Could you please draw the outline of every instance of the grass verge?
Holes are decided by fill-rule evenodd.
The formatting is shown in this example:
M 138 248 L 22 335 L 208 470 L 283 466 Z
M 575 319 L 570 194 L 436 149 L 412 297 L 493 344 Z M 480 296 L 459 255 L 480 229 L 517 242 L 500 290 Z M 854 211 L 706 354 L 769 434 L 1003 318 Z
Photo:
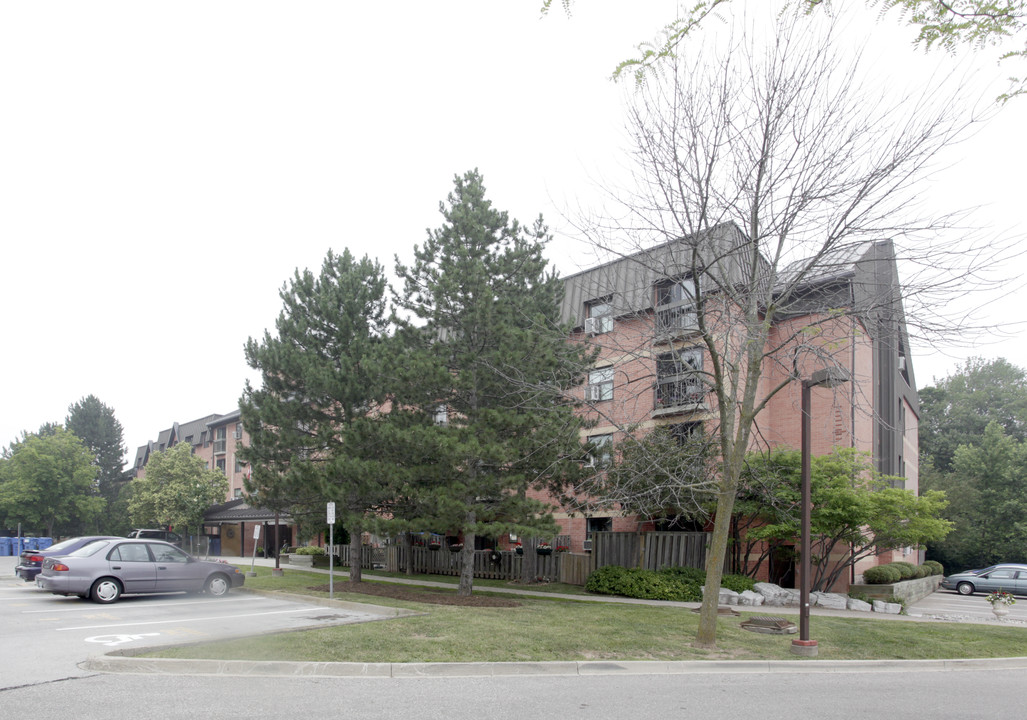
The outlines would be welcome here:
M 338 592 L 337 599 L 416 609 L 426 614 L 413 617 L 172 648 L 145 654 L 150 657 L 234 660 L 270 660 L 336 662 L 502 662 L 572 660 L 795 660 L 790 648 L 794 635 L 764 635 L 740 629 L 740 621 L 753 612 L 718 620 L 718 648 L 714 651 L 692 648 L 699 616 L 683 608 L 570 601 L 555 602 L 542 598 L 519 597 L 520 606 L 512 608 L 453 607 Z M 819 644 L 819 659 L 930 659 L 1010 657 L 1023 655 L 1027 630 L 1018 626 L 1009 627 L 900 621 L 894 619 L 813 617 L 810 632 Z M 292 570 L 274 579 L 266 569 L 246 582 L 248 587 L 327 597 L 327 593 L 309 589 L 324 585 L 326 576 Z

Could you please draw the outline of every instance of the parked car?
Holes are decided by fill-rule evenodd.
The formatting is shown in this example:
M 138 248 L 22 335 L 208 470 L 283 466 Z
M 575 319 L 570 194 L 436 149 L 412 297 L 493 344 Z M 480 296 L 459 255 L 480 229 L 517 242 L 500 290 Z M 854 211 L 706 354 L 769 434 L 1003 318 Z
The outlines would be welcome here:
M 962 595 L 971 595 L 976 592 L 984 592 L 989 593 L 1001 590 L 1011 594 L 1023 596 L 1027 595 L 1027 564 L 996 564 L 980 570 L 971 570 L 951 575 L 944 578 L 941 583 L 942 588 L 953 590 Z
M 181 547 L 183 538 L 178 534 L 169 530 L 157 529 L 135 529 L 128 533 L 127 538 L 148 539 L 160 540 Z
M 116 602 L 123 594 L 185 592 L 205 592 L 216 597 L 224 596 L 230 589 L 244 585 L 245 576 L 237 568 L 222 562 L 200 560 L 169 543 L 154 540 L 119 539 L 95 541 L 65 556 L 46 558 L 36 582 L 39 589 L 60 595 L 77 595 L 104 604 Z
M 78 549 L 87 544 L 97 540 L 110 539 L 122 539 L 117 536 L 85 536 L 68 539 L 41 550 L 23 550 L 20 555 L 19 563 L 15 568 L 15 574 L 27 582 L 34 580 L 41 570 L 42 564 L 46 557 L 63 555 Z

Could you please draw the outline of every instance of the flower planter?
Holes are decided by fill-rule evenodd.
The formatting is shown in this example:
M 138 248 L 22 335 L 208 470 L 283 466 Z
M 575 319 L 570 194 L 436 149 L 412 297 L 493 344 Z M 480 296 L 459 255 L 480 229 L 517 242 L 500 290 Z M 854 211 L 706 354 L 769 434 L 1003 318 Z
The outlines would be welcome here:
M 547 556 L 552 554 L 552 548 L 537 548 L 536 551 L 537 555 Z
M 995 603 L 992 607 L 992 612 L 998 619 L 1002 619 L 1010 613 L 1009 608 L 1005 605 Z

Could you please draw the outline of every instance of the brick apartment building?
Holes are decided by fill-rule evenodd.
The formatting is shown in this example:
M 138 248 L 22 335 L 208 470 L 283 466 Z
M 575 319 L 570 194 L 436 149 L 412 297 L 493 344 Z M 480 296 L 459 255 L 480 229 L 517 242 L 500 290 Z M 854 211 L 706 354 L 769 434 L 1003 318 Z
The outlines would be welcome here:
M 841 446 L 870 453 L 877 471 L 900 478 L 903 488 L 918 492 L 917 392 L 910 358 L 894 251 L 890 240 L 853 244 L 823 262 L 792 297 L 788 312 L 779 314 L 769 333 L 759 392 L 785 384 L 758 415 L 751 449 L 799 449 L 801 383 L 795 377 L 807 377 L 826 362 L 847 372 L 851 381 L 834 389 L 815 389 L 812 394 L 812 455 L 824 455 Z M 662 424 L 681 435 L 714 430 L 717 404 L 708 383 L 710 357 L 699 334 L 694 302 L 697 287 L 688 264 L 673 260 L 680 255 L 678 243 L 669 243 L 567 277 L 561 317 L 574 327 L 573 340 L 598 346 L 599 357 L 580 391 L 591 427 L 582 435 L 601 449 L 631 432 L 637 435 Z M 586 515 L 557 512 L 561 533 L 570 536 L 572 553 L 587 549 L 593 531 L 630 531 L 654 529 L 653 519 L 624 515 L 615 508 Z M 712 231 L 727 248 L 719 257 L 730 255 L 730 244 L 745 242 L 739 228 L 728 224 Z M 855 568 L 901 558 L 911 550 L 898 549 Z M 676 527 L 699 531 L 703 527 Z
M 248 557 L 253 553 L 253 526 L 261 526 L 260 538 L 256 542 L 259 551 L 268 552 L 275 546 L 275 516 L 265 509 L 252 507 L 243 499 L 245 479 L 248 475 L 248 466 L 239 458 L 238 449 L 250 439 L 242 424 L 239 409 L 226 414 L 212 414 L 184 423 L 173 423 L 171 427 L 160 432 L 156 441 L 151 441 L 137 449 L 133 468 L 135 478 L 144 477 L 146 465 L 151 455 L 182 443 L 191 445 L 193 454 L 203 459 L 207 468 L 219 470 L 228 478 L 229 488 L 224 504 L 212 508 L 205 517 L 204 535 L 212 541 L 213 554 Z M 279 525 L 277 546 L 291 544 L 293 536 L 292 520 L 281 516 L 276 519 Z

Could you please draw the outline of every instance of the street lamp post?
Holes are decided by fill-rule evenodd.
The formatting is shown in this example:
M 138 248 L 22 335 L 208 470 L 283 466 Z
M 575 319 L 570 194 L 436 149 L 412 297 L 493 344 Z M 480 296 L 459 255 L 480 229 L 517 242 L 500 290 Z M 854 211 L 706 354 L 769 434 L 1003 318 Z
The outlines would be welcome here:
M 810 628 L 811 530 L 811 391 L 813 387 L 835 387 L 848 381 L 849 377 L 845 370 L 835 366 L 815 371 L 809 380 L 802 380 L 801 401 L 801 552 L 800 613 L 799 639 L 792 642 L 791 653 L 814 658 L 818 653 L 817 641 L 810 639 Z

